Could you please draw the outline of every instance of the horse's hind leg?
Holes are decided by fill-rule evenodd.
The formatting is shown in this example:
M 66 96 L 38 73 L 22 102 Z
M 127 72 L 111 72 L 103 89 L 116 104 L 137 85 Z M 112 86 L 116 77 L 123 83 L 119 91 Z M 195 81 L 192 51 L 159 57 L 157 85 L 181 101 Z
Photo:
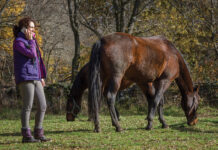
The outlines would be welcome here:
M 163 114 L 163 107 L 164 101 L 164 97 L 163 97 L 160 102 L 158 108 L 159 120 L 161 124 L 162 122 L 162 128 L 168 128 L 168 126 L 165 121 Z
M 88 111 L 88 117 L 87 121 L 92 121 L 93 119 L 91 115 L 91 113 L 89 109 Z M 118 120 L 119 122 L 120 120 L 120 115 L 118 110 L 115 105 L 115 110 Z
M 116 127 L 116 131 L 119 132 L 122 130 L 118 122 L 118 120 L 116 112 L 115 107 L 114 108 L 116 94 L 114 93 L 110 93 L 110 91 L 107 95 L 107 102 L 111 117 L 112 123 L 112 125 Z
M 116 116 L 117 114 L 118 121 L 120 121 L 120 115 L 118 110 L 116 106 L 115 105 Z
M 105 92 L 104 93 L 105 97 L 106 95 L 107 101 L 107 102 L 110 114 L 111 115 L 112 125 L 116 127 L 116 131 L 119 132 L 122 130 L 119 124 L 117 115 L 114 104 L 115 106 L 116 95 L 118 91 L 120 85 L 121 79 L 115 78 L 117 79 L 114 79 L 110 80 L 108 87 L 107 87 Z

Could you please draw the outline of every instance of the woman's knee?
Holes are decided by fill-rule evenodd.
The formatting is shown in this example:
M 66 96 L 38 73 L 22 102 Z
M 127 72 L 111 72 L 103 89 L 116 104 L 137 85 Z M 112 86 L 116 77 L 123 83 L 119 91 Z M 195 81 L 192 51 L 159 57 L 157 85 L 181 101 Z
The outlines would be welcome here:
M 40 106 L 39 104 L 39 109 L 41 112 L 45 112 L 47 108 L 47 105 L 45 104 L 41 104 Z
M 25 111 L 31 111 L 32 110 L 32 106 L 33 104 L 32 100 L 27 99 L 29 100 L 25 99 L 24 99 L 23 104 L 23 108 L 21 108 Z
M 23 106 L 22 110 L 24 111 L 22 112 L 30 112 L 32 110 L 32 106 L 30 105 L 26 106 Z
M 46 111 L 47 107 L 46 103 L 42 108 L 42 111 Z

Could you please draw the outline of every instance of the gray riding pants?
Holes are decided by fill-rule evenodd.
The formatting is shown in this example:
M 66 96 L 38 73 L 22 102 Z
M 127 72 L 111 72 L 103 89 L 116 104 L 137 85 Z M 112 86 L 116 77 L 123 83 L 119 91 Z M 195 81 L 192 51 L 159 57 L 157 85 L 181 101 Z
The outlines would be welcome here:
M 23 106 L 21 114 L 21 118 L 22 128 L 30 128 L 29 126 L 30 114 L 32 107 L 34 99 L 37 101 L 37 111 L 35 115 L 35 128 L 42 128 L 42 124 L 43 122 L 46 109 L 47 105 L 46 106 L 46 101 L 43 87 L 41 83 L 41 81 L 39 81 L 33 80 L 35 81 L 26 81 L 19 84 L 18 85 L 19 90 L 23 101 Z

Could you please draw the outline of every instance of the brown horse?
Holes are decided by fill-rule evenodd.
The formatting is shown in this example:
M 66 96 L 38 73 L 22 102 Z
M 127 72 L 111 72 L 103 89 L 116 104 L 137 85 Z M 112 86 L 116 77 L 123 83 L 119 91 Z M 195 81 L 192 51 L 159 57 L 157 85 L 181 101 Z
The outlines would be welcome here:
M 89 63 L 85 64 L 87 65 L 84 65 L 77 75 L 74 81 L 70 91 L 70 95 L 68 97 L 66 111 L 67 109 L 66 117 L 67 121 L 74 121 L 81 109 L 82 96 L 84 92 L 88 87 L 89 81 Z M 163 104 L 164 100 L 162 100 L 159 105 L 158 109 L 159 119 L 162 124 L 162 128 L 167 128 L 168 126 L 165 122 L 163 115 Z M 127 80 L 123 78 L 121 85 L 119 90 L 122 90 L 130 86 L 133 82 Z M 119 121 L 119 113 L 115 106 L 115 108 L 116 114 Z M 89 120 L 91 120 L 91 115 L 90 117 L 89 115 Z M 89 114 L 90 115 L 90 111 Z
M 195 125 L 197 122 L 197 110 L 199 97 L 198 92 L 198 88 L 194 88 L 190 74 L 182 56 L 172 43 L 162 36 L 156 36 L 147 38 L 137 37 L 124 33 L 115 33 L 104 37 L 94 44 L 92 50 L 89 65 L 90 72 L 89 77 L 90 77 L 89 84 L 89 106 L 92 113 L 95 126 L 95 132 L 100 132 L 99 121 L 99 105 L 101 98 L 102 90 L 105 97 L 106 97 L 113 125 L 116 127 L 116 131 L 121 131 L 122 129 L 119 124 L 114 107 L 116 95 L 121 86 L 123 80 L 134 82 L 142 89 L 148 100 L 148 114 L 147 118 L 148 122 L 146 129 L 152 129 L 152 121 L 155 115 L 156 110 L 163 97 L 164 92 L 167 90 L 173 80 L 175 80 L 181 92 L 182 98 L 181 104 L 186 116 L 188 125 Z

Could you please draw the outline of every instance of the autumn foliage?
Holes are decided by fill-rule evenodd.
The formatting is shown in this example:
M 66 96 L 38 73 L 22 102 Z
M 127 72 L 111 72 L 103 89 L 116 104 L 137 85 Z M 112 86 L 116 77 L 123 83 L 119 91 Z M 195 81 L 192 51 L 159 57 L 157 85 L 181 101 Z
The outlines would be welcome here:
M 91 0 L 85 1 L 77 1 L 78 11 L 78 29 L 81 41 L 80 46 L 79 69 L 88 62 L 91 48 L 91 45 L 98 39 L 96 34 L 90 34 L 90 29 L 97 32 L 102 35 L 110 34 L 117 31 L 118 28 L 123 31 L 127 31 L 128 22 L 131 21 L 131 13 L 137 5 L 135 4 L 140 4 L 136 11 L 136 15 L 132 18 L 133 22 L 131 25 L 131 34 L 138 36 L 144 36 L 163 35 L 174 43 L 183 55 L 188 65 L 194 81 L 195 83 L 210 82 L 217 82 L 217 69 L 216 64 L 218 51 L 217 48 L 217 24 L 215 14 L 217 14 L 217 2 L 212 0 L 199 0 L 195 1 L 185 0 L 180 1 L 168 0 L 164 1 L 160 0 L 150 1 L 151 0 L 142 1 L 138 0 L 130 1 L 119 0 L 103 1 L 95 1 Z M 0 81 L 13 84 L 13 69 L 12 46 L 14 38 L 13 36 L 12 29 L 13 25 L 22 17 L 33 10 L 28 10 L 29 5 L 26 1 L 20 0 L 2 0 L 0 4 Z M 37 19 L 37 15 L 32 17 L 38 22 L 37 35 L 37 39 L 44 52 L 44 56 L 43 58 L 48 71 L 48 76 L 47 83 L 50 84 L 61 81 L 65 82 L 70 80 L 72 63 L 65 58 L 70 56 L 70 53 L 61 51 L 63 55 L 55 54 L 52 50 L 55 43 L 49 43 L 45 36 L 46 32 L 41 32 L 42 30 L 40 25 L 47 21 L 46 19 Z M 58 8 L 61 4 L 53 4 L 49 1 L 40 7 L 47 9 L 46 6 Z M 49 27 L 56 26 L 56 24 L 49 24 Z M 55 39 L 62 40 L 58 37 L 52 37 Z M 117 12 L 118 18 L 114 17 Z M 72 43 L 72 52 L 73 50 L 74 43 Z M 34 2 L 40 6 L 40 3 Z M 119 14 L 122 10 L 124 13 Z M 56 23 L 60 20 L 56 19 Z M 64 43 L 64 40 L 59 43 Z M 67 17 L 68 23 L 69 25 L 69 21 Z

